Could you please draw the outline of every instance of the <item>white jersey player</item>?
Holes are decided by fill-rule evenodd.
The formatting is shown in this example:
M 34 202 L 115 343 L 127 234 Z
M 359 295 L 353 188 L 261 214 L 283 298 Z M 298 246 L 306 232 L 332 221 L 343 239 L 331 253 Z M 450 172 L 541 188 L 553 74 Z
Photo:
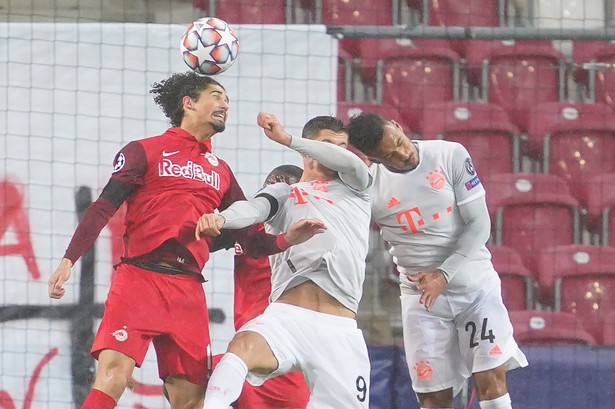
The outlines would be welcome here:
M 527 365 L 527 360 L 516 344 L 508 314 L 502 300 L 500 279 L 491 262 L 491 256 L 485 245 L 490 235 L 490 221 L 483 188 L 467 151 L 461 144 L 442 140 L 412 141 L 406 136 L 399 124 L 371 113 L 362 113 L 350 120 L 348 141 L 374 162 L 369 168 L 374 178 L 371 194 L 372 219 L 380 226 L 382 238 L 387 242 L 400 272 L 402 313 L 405 351 L 413 387 L 422 408 L 452 408 L 454 396 L 458 393 L 466 378 L 473 376 L 482 409 L 508 409 L 512 408 L 506 385 L 506 370 Z
M 369 197 L 366 192 L 371 182 L 369 171 L 361 159 L 346 149 L 348 136 L 342 121 L 331 116 L 320 116 L 308 121 L 303 130 L 303 138 L 294 138 L 286 134 L 275 115 L 260 113 L 257 121 L 268 137 L 303 154 L 304 171 L 300 182 L 290 186 L 280 183 L 265 187 L 252 199 L 235 203 L 219 214 L 202 215 L 195 234 L 218 235 L 221 228 L 239 229 L 263 221 L 269 233 L 281 234 L 292 221 L 316 218 L 324 223 L 322 231 L 301 245 L 295 245 L 271 258 L 272 272 L 271 303 L 263 313 L 243 326 L 231 341 L 226 353 L 211 376 L 205 398 L 204 409 L 226 409 L 239 395 L 245 379 L 257 386 L 267 379 L 296 370 L 302 370 L 311 393 L 308 408 L 369 408 L 370 363 L 364 338 L 356 323 L 355 316 L 362 293 L 368 244 L 370 217 Z

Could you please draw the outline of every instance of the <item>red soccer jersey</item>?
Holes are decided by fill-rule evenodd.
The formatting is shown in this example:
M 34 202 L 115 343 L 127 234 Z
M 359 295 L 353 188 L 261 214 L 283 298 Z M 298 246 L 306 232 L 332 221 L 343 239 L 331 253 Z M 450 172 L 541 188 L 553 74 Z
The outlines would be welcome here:
M 124 252 L 122 259 L 129 262 L 135 259 L 139 262 L 165 261 L 185 266 L 185 270 L 199 274 L 209 257 L 209 239 L 196 240 L 194 236 L 197 221 L 202 214 L 224 209 L 235 201 L 246 199 L 227 163 L 212 154 L 210 141 L 198 142 L 194 136 L 179 128 L 170 128 L 162 135 L 132 142 L 126 145 L 115 157 L 113 175 L 98 200 L 89 207 L 74 235 L 65 254 L 73 263 L 91 246 L 101 230 L 124 200 L 127 204 L 123 242 Z M 254 235 L 255 227 L 248 228 L 233 232 L 253 256 L 272 254 L 281 250 L 276 243 L 275 237 L 261 233 Z
M 268 298 L 271 291 L 271 270 L 268 257 L 253 258 L 244 254 L 239 244 L 235 244 L 235 248 L 234 281 L 235 285 L 234 306 L 234 324 L 236 330 L 252 319 L 263 313 L 269 302 Z
M 127 211 L 125 221 L 126 229 L 124 237 L 124 256 L 130 258 L 145 254 L 155 249 L 169 239 L 174 239 L 188 249 L 201 270 L 209 257 L 208 240 L 195 241 L 194 233 L 198 219 L 203 213 L 212 213 L 216 208 L 223 209 L 229 206 L 233 201 L 246 199 L 227 163 L 212 154 L 210 142 L 200 143 L 189 133 L 179 128 L 171 128 L 162 135 L 129 143 L 116 155 L 112 178 L 137 187 L 127 200 Z

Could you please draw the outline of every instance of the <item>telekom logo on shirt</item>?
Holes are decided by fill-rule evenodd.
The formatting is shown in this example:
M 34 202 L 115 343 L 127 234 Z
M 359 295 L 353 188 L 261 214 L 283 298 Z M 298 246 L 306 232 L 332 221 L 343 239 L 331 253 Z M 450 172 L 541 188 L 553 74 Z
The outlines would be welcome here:
M 182 177 L 198 181 L 202 181 L 220 191 L 220 177 L 218 173 L 212 170 L 210 175 L 207 173 L 202 166 L 191 161 L 188 161 L 186 165 L 182 166 L 174 163 L 169 159 L 164 158 L 159 164 L 159 176 L 164 177 L 170 176 L 171 177 Z

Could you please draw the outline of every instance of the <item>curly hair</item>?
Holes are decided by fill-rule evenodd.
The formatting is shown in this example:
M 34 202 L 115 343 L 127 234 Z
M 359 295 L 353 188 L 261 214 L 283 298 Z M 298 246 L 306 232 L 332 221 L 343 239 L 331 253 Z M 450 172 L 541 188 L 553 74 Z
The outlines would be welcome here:
M 347 130 L 343 123 L 343 121 L 338 118 L 331 116 L 316 116 L 308 121 L 304 126 L 302 132 L 302 137 L 309 139 L 314 139 L 317 135 L 319 131 L 324 130 L 330 130 L 336 133 L 342 132 L 347 133 Z
M 361 112 L 360 114 L 353 116 L 350 120 L 348 127 L 349 143 L 363 153 L 368 154 L 374 150 L 382 141 L 384 134 L 384 127 L 390 122 L 377 114 L 369 112 Z
M 161 81 L 153 83 L 150 93 L 154 94 L 154 101 L 162 110 L 165 115 L 169 120 L 172 126 L 179 127 L 181 123 L 184 113 L 182 100 L 184 96 L 188 96 L 193 99 L 197 100 L 202 91 L 213 85 L 220 86 L 223 90 L 224 88 L 220 83 L 210 77 L 199 75 L 191 71 L 183 73 L 175 73 L 168 78 Z

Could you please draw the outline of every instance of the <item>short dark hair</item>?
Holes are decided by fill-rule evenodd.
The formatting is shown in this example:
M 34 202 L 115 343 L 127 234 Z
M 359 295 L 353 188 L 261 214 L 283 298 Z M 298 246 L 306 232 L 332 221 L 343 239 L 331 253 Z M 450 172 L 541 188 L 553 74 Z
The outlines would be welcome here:
M 275 183 L 283 181 L 279 179 L 283 178 L 284 182 L 290 185 L 298 182 L 301 178 L 304 170 L 297 166 L 293 165 L 280 165 L 272 170 L 266 178 L 264 186 Z
M 330 130 L 336 133 L 341 133 L 339 132 L 347 133 L 347 130 L 342 120 L 336 117 L 330 116 L 316 116 L 308 121 L 303 128 L 302 135 L 303 138 L 314 139 L 317 135 L 319 131 L 324 130 Z
M 384 128 L 390 122 L 379 115 L 371 112 L 361 112 L 360 114 L 353 116 L 350 120 L 348 127 L 349 143 L 363 153 L 368 154 L 374 150 L 382 141 L 384 134 Z
M 168 78 L 161 81 L 153 83 L 150 93 L 154 94 L 154 101 L 162 110 L 165 115 L 169 120 L 172 126 L 179 127 L 183 118 L 184 113 L 183 106 L 183 97 L 188 96 L 195 100 L 198 99 L 202 91 L 213 85 L 219 86 L 224 89 L 222 85 L 211 77 L 199 75 L 192 71 L 182 73 L 175 73 Z

